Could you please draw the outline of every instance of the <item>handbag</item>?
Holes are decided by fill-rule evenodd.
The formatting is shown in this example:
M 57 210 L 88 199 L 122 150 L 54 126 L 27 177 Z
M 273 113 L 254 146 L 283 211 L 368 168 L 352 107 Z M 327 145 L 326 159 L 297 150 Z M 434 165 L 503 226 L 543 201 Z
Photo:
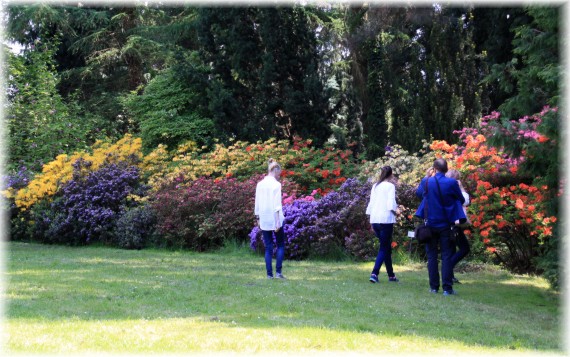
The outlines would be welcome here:
M 420 243 L 426 243 L 432 239 L 432 232 L 431 228 L 427 225 L 425 221 L 415 227 L 414 234 L 415 239 Z
M 424 207 L 424 214 L 423 221 L 415 227 L 414 234 L 414 239 L 418 241 L 421 244 L 429 242 L 432 238 L 433 234 L 431 228 L 427 224 L 427 195 L 428 183 L 429 177 L 426 181 L 426 201 Z

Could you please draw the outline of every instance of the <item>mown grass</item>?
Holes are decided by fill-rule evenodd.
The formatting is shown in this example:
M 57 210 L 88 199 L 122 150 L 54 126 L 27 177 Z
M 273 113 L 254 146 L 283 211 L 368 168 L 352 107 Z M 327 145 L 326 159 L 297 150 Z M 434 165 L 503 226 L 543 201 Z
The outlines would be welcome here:
M 7 246 L 5 328 L 7 333 L 6 348 L 13 353 L 54 353 L 103 352 L 114 353 L 265 352 L 275 351 L 293 353 L 332 351 L 430 353 L 439 352 L 489 354 L 508 352 L 562 354 L 560 295 L 548 289 L 548 285 L 541 277 L 515 276 L 491 267 L 457 275 L 463 283 L 457 287 L 459 295 L 450 297 L 428 294 L 426 268 L 419 264 L 407 264 L 394 267 L 401 283 L 388 283 L 384 275 L 380 284 L 370 284 L 367 279 L 373 263 L 306 261 L 286 261 L 284 267 L 287 281 L 265 279 L 263 259 L 244 248 L 204 254 L 153 250 L 129 251 L 98 247 L 76 248 L 10 242 Z

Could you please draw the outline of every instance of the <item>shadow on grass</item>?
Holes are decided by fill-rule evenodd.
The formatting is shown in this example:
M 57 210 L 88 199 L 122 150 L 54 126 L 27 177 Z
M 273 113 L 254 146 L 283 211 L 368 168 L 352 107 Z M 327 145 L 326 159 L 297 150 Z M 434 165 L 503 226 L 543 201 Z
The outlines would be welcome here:
M 263 257 L 243 252 L 216 254 L 158 251 L 129 251 L 100 248 L 72 248 L 11 243 L 7 270 L 8 278 L 6 318 L 40 320 L 121 320 L 187 318 L 223 324 L 229 327 L 260 329 L 278 329 L 314 328 L 391 336 L 419 336 L 436 341 L 456 341 L 463 344 L 505 349 L 530 349 L 538 351 L 561 351 L 559 296 L 530 277 L 515 277 L 503 272 L 482 272 L 462 274 L 457 296 L 448 297 L 428 293 L 426 268 L 395 267 L 401 283 L 388 283 L 384 276 L 379 284 L 370 284 L 367 278 L 373 263 L 286 261 L 284 267 L 285 281 L 265 279 Z

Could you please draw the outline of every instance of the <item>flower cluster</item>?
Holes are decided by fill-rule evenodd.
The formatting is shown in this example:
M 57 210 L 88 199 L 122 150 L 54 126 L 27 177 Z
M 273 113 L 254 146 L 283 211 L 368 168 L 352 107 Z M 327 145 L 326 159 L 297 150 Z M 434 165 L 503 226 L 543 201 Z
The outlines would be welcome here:
M 217 143 L 213 150 L 205 153 L 194 146 L 187 148 L 179 148 L 177 154 L 173 157 L 171 165 L 162 170 L 162 179 L 157 179 L 153 186 L 157 187 L 180 176 L 194 180 L 200 177 L 247 179 L 253 175 L 266 172 L 268 159 L 274 157 L 282 166 L 282 178 L 286 178 L 297 183 L 301 194 L 305 195 L 315 190 L 322 196 L 334 188 L 340 187 L 348 175 L 353 175 L 357 169 L 357 161 L 353 156 L 351 150 L 339 150 L 329 147 L 322 149 L 311 147 L 312 141 L 296 138 L 292 144 L 284 140 L 278 141 L 271 139 L 264 142 L 250 143 L 241 141 L 237 141 L 228 146 Z M 157 157 L 158 153 L 153 153 L 153 157 Z M 154 168 L 158 160 L 154 160 Z

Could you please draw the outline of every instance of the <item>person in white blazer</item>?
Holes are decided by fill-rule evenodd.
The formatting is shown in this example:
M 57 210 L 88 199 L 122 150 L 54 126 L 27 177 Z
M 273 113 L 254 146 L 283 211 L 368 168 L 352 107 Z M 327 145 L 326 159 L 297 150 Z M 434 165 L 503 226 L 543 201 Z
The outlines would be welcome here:
M 395 184 L 397 180 L 394 175 L 390 166 L 382 167 L 378 181 L 373 184 L 371 191 L 370 200 L 365 213 L 370 216 L 370 223 L 380 243 L 378 254 L 375 261 L 375 264 L 369 279 L 370 283 L 379 283 L 378 277 L 379 271 L 383 263 L 385 264 L 389 282 L 398 282 L 393 270 L 391 253 L 392 249 L 392 239 L 394 223 L 396 222 L 396 217 L 399 213 L 398 206 L 396 200 L 396 189 Z
M 275 160 L 270 158 L 268 162 L 268 174 L 256 185 L 255 208 L 254 213 L 257 219 L 259 228 L 262 232 L 265 248 L 265 258 L 267 277 L 271 279 L 274 278 L 272 265 L 273 249 L 273 236 L 275 232 L 277 246 L 276 257 L 276 278 L 285 279 L 282 273 L 282 264 L 284 257 L 285 248 L 284 243 L 285 238 L 282 226 L 284 220 L 284 216 L 282 206 L 282 197 L 281 184 L 279 180 L 281 172 L 281 167 Z

